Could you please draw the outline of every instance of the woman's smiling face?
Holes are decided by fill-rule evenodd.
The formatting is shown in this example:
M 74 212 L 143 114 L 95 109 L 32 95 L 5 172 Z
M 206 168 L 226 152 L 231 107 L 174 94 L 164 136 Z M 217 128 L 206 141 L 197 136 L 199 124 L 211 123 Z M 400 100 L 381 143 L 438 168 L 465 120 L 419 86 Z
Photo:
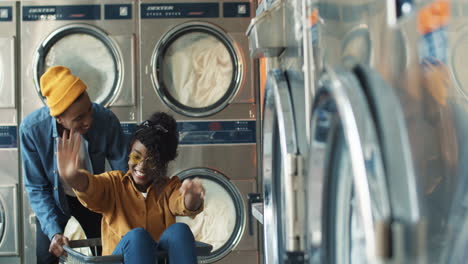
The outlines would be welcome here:
M 147 157 L 147 149 L 139 140 L 135 140 L 135 142 L 133 143 L 128 163 L 132 178 L 136 186 L 139 191 L 146 192 L 147 188 L 151 185 L 157 176 L 156 164 L 153 157 Z

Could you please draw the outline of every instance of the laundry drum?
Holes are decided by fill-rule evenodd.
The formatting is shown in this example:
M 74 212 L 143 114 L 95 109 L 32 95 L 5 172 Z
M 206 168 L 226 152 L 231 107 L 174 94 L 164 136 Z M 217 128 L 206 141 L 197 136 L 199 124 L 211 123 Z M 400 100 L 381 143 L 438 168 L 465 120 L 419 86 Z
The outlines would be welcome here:
M 152 58 L 153 70 L 152 79 L 157 92 L 166 104 L 174 110 L 187 116 L 207 116 L 215 113 L 227 106 L 239 89 L 242 76 L 242 59 L 229 37 L 220 29 L 211 24 L 190 22 L 176 27 L 167 33 L 157 45 Z
M 189 169 L 177 175 L 181 180 L 198 178 L 200 179 L 206 191 L 204 206 L 204 210 L 194 218 L 188 217 L 177 217 L 177 222 L 182 222 L 187 224 L 191 229 L 194 235 L 195 240 L 204 242 L 212 245 L 213 249 L 210 255 L 199 259 L 202 263 L 212 263 L 226 256 L 239 242 L 245 228 L 245 206 L 241 195 L 237 187 L 225 176 L 219 172 L 211 169 L 203 168 L 197 168 L 195 169 Z
M 40 95 L 40 76 L 49 68 L 53 66 L 60 65 L 68 67 L 74 75 L 79 76 L 87 86 L 87 91 L 91 100 L 103 105 L 109 105 L 118 95 L 122 85 L 122 57 L 119 50 L 113 40 L 105 33 L 99 29 L 86 25 L 68 25 L 57 30 L 52 33 L 44 40 L 35 56 L 35 81 L 37 90 Z

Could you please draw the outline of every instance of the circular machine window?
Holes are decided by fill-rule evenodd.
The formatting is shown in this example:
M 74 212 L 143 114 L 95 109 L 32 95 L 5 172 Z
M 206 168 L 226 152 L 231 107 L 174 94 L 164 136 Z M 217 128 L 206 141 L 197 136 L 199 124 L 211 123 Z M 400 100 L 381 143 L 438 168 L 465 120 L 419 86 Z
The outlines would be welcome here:
M 204 207 L 204 210 L 194 218 L 186 217 L 177 217 L 175 221 L 186 223 L 191 229 L 196 240 L 213 245 L 213 250 L 209 256 L 199 258 L 200 263 L 211 263 L 219 260 L 231 252 L 233 248 L 237 246 L 244 231 L 245 227 L 245 216 L 246 218 L 245 207 L 240 192 L 225 176 L 218 172 L 210 169 L 201 168 L 189 169 L 177 175 L 182 181 L 188 178 L 200 178 L 206 191 Z
M 39 78 L 48 68 L 58 65 L 62 65 L 67 67 L 87 85 L 87 91 L 92 101 L 106 106 L 110 104 L 120 92 L 122 80 L 122 58 L 117 47 L 107 34 L 94 27 L 86 25 L 70 25 L 62 28 L 55 31 L 42 43 L 37 52 L 35 63 L 35 78 L 36 88 L 43 101 L 45 101 L 40 92 Z
M 358 62 L 367 65 L 369 65 L 371 61 L 371 56 L 372 48 L 370 34 L 366 25 L 359 25 L 358 27 L 353 29 L 346 34 L 342 42 L 342 58 L 346 59 L 352 57 Z
M 241 58 L 233 45 L 233 41 L 223 32 L 212 25 L 205 23 L 187 23 L 174 28 L 164 36 L 158 44 L 152 57 L 153 69 L 153 82 L 157 92 L 164 102 L 175 111 L 186 116 L 198 117 L 212 115 L 227 106 L 239 89 L 242 77 L 242 62 Z

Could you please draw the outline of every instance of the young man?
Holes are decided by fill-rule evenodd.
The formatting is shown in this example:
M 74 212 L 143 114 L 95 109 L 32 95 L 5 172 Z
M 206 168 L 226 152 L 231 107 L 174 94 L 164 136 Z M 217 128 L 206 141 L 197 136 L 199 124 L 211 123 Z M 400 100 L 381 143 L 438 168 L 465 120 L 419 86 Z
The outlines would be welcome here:
M 37 257 L 37 263 L 56 263 L 59 256 L 63 254 L 63 245 L 69 242 L 63 234 L 65 226 L 71 214 L 79 221 L 88 238 L 101 237 L 100 226 L 101 216 L 83 207 L 77 199 L 72 189 L 60 179 L 58 173 L 56 153 L 58 140 L 66 129 L 69 133 L 71 129 L 80 133 L 82 138 L 80 157 L 83 162 L 82 166 L 96 175 L 105 171 L 105 159 L 108 160 L 113 170 L 127 171 L 127 144 L 119 121 L 113 113 L 100 105 L 91 102 L 86 90 L 86 85 L 67 68 L 62 66 L 55 66 L 50 68 L 42 75 L 40 82 L 42 95 L 47 98 L 47 105 L 33 112 L 24 119 L 20 127 L 20 141 L 24 180 L 25 186 L 31 206 L 36 215 Z

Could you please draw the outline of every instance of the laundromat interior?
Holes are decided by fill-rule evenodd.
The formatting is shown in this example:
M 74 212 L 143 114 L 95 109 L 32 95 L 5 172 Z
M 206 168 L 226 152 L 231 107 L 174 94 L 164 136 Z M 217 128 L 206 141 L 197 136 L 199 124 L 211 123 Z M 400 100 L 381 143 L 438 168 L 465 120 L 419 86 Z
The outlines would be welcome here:
M 43 261 L 37 257 L 37 214 L 31 207 L 25 184 L 25 161 L 21 150 L 20 126 L 25 118 L 48 104 L 41 90 L 41 76 L 52 66 L 63 65 L 86 84 L 90 100 L 108 109 L 118 118 L 124 135 L 130 138 L 137 128 L 155 112 L 163 111 L 176 119 L 179 140 L 176 159 L 169 164 L 166 175 L 184 180 L 199 178 L 205 190 L 203 211 L 194 217 L 175 216 L 177 222 L 188 224 L 197 242 L 210 247 L 206 253 L 197 255 L 198 263 L 243 264 L 316 263 L 331 264 L 396 263 L 467 264 L 468 258 L 468 0 L 102 0 L 0 0 L 0 264 L 39 264 Z M 60 263 L 133 263 L 129 260 L 93 256 L 88 244 L 69 248 L 79 254 L 60 258 Z M 63 233 L 69 240 L 87 240 L 76 219 L 71 217 Z M 50 184 L 41 189 L 57 188 Z

